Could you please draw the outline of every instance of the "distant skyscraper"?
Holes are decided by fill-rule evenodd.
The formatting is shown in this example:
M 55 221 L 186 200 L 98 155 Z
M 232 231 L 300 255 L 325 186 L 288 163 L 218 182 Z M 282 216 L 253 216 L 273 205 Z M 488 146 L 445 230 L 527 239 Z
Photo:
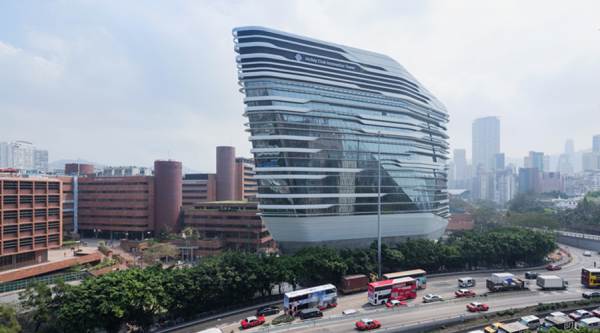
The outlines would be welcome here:
M 48 173 L 48 151 L 43 149 L 35 149 L 34 152 L 34 170 L 38 171 L 42 173 Z
M 582 167 L 584 171 L 593 170 L 600 170 L 600 152 L 591 152 L 587 153 L 582 154 Z
M 494 154 L 493 159 L 494 162 L 492 166 L 492 169 L 497 170 L 503 170 L 505 167 L 505 155 L 504 153 L 500 153 L 498 154 Z
M 0 168 L 13 168 L 28 171 L 34 170 L 34 155 L 35 147 L 32 143 L 24 141 L 10 141 L 6 142 L 0 142 Z
M 473 160 L 472 162 L 475 167 L 480 164 L 483 166 L 484 170 L 490 169 L 493 162 L 492 161 L 494 154 L 500 153 L 500 119 L 494 116 L 475 119 L 472 125 L 472 148 Z
M 466 154 L 466 150 L 464 149 L 454 149 L 454 165 L 455 175 L 454 179 L 457 180 L 461 180 L 466 178 L 465 171 L 465 170 L 467 163 Z
M 543 158 L 543 172 L 549 172 L 550 162 L 550 156 L 548 155 L 544 155 Z
M 544 153 L 540 152 L 529 151 L 529 156 L 524 157 L 524 162 L 525 168 L 537 168 L 539 173 L 544 171 Z
M 531 190 L 535 192 L 539 193 L 541 189 L 539 184 L 540 180 L 539 171 L 537 168 L 519 168 L 519 172 L 518 176 L 519 182 L 519 193 L 525 193 Z
M 593 138 L 593 144 L 592 151 L 595 152 L 600 152 L 600 135 L 594 135 Z

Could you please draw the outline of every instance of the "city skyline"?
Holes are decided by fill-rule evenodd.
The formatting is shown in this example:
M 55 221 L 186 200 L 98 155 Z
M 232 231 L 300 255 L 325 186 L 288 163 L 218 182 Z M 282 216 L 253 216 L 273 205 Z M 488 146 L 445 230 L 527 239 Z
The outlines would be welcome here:
M 49 161 L 79 158 L 104 164 L 150 166 L 155 159 L 177 159 L 190 168 L 201 172 L 215 169 L 214 147 L 224 145 L 236 146 L 239 156 L 250 156 L 251 145 L 245 133 L 242 100 L 231 64 L 236 55 L 228 39 L 234 26 L 259 25 L 389 55 L 407 67 L 429 91 L 443 101 L 450 116 L 448 127 L 450 149 L 466 149 L 466 157 L 472 157 L 470 123 L 477 118 L 496 116 L 501 120 L 501 150 L 507 158 L 523 158 L 530 151 L 538 151 L 548 155 L 561 154 L 566 139 L 573 139 L 576 151 L 592 148 L 592 136 L 600 134 L 595 127 L 600 121 L 596 92 L 600 89 L 600 59 L 596 56 L 600 50 L 595 14 L 600 10 L 600 4 L 593 2 L 564 3 L 539 1 L 490 3 L 468 2 L 406 2 L 398 3 L 333 1 L 308 3 L 298 2 L 228 2 L 115 3 L 44 2 L 0 4 L 0 86 L 0 114 L 3 120 L 1 141 L 29 141 L 49 151 Z M 394 31 L 391 43 L 389 31 Z

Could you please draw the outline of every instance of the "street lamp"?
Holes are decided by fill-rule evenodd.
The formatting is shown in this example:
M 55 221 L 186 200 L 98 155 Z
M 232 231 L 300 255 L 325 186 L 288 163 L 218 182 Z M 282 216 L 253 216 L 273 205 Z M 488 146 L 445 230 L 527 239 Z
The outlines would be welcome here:
M 378 278 L 380 282 L 382 277 L 381 270 L 382 263 L 381 258 L 381 149 L 380 145 L 381 131 L 378 131 L 377 135 L 378 137 Z
M 127 241 L 128 239 L 128 232 L 125 233 L 126 239 Z
M 133 268 L 137 267 L 136 266 L 136 248 L 131 248 L 131 252 L 133 253 L 134 264 Z
M 94 239 L 98 238 L 97 237 L 96 231 L 98 230 L 94 229 L 93 228 Z
M 148 234 L 147 238 L 150 238 L 151 231 L 147 231 L 147 236 Z

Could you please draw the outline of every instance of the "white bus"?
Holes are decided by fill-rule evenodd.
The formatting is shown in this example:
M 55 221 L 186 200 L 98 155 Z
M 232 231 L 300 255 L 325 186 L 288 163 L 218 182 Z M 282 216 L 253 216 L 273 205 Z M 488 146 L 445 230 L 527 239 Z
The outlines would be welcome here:
M 311 308 L 317 308 L 320 310 L 337 306 L 337 291 L 336 287 L 330 284 L 310 288 L 286 293 L 284 299 L 284 309 L 286 314 L 290 316 L 296 316 L 300 310 Z

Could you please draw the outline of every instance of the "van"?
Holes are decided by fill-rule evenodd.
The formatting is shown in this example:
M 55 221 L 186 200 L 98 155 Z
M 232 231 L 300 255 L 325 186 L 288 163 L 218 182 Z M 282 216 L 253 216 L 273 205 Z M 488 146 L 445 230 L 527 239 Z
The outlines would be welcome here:
M 517 323 L 523 324 L 523 325 L 528 327 L 531 331 L 537 330 L 541 325 L 540 319 L 536 316 L 531 315 L 533 316 L 528 316 L 520 318 Z
M 463 288 L 468 287 L 475 286 L 476 284 L 476 282 L 474 278 L 469 277 L 465 277 L 463 278 L 459 278 L 458 281 L 458 286 Z
M 298 315 L 301 319 L 305 319 L 319 317 L 323 317 L 323 314 L 319 309 L 315 308 L 309 308 L 311 309 L 307 309 L 299 311 Z
M 593 317 L 593 318 L 582 319 L 577 323 L 577 327 L 585 327 L 592 330 L 599 330 L 600 328 L 600 318 Z

